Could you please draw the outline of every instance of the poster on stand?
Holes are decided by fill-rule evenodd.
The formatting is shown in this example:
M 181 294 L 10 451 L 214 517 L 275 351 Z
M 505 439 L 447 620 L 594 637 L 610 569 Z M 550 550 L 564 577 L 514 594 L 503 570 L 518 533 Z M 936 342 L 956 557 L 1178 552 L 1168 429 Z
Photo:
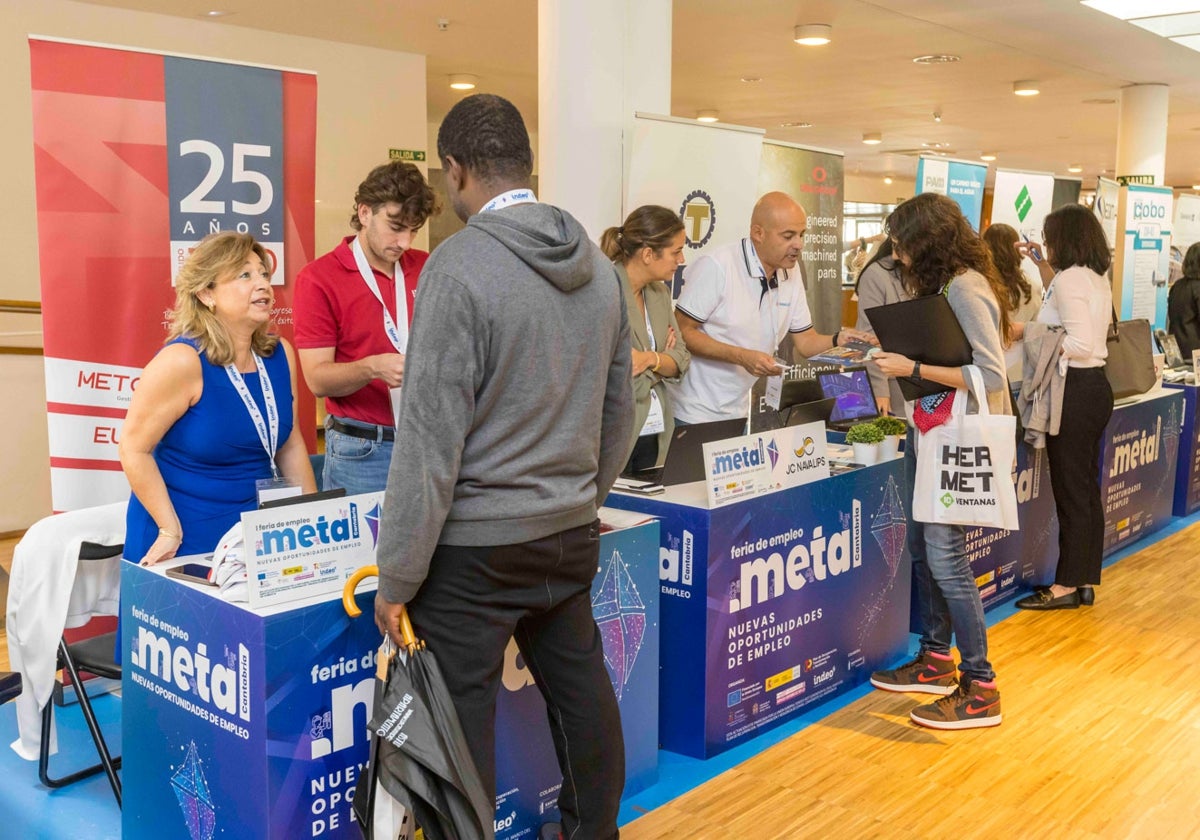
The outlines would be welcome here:
M 930 192 L 948 196 L 958 204 L 964 215 L 977 232 L 980 228 L 987 170 L 986 165 L 965 161 L 922 155 L 918 160 L 915 194 Z
M 834 333 L 841 325 L 844 198 L 844 155 L 837 151 L 806 147 L 774 141 L 764 141 L 756 196 L 777 190 L 788 194 L 806 210 L 808 227 L 799 264 L 815 326 L 819 332 Z M 792 360 L 791 341 L 786 341 L 787 359 Z
M 991 220 L 991 224 L 1002 223 L 1012 226 L 1024 239 L 1039 243 L 1043 242 L 1042 229 L 1044 217 L 1053 210 L 1054 178 L 1053 174 L 999 169 L 996 171 Z M 1034 289 L 1042 289 L 1042 281 L 1036 265 L 1031 259 L 1025 257 L 1022 261 L 1022 270 Z
M 1134 185 L 1121 188 L 1118 204 L 1119 223 L 1113 272 L 1113 298 L 1121 319 L 1147 319 L 1154 328 L 1166 328 L 1167 286 L 1169 274 L 1169 249 L 1172 237 L 1173 197 L 1171 188 Z
M 1117 209 L 1120 186 L 1115 180 L 1099 177 L 1093 207 L 1093 211 L 1101 223 L 1110 247 L 1115 248 L 1117 237 Z
M 1183 420 L 1184 399 L 1181 392 L 1171 389 L 1115 409 L 1104 433 L 1101 460 L 1101 493 L 1105 524 L 1103 542 L 1105 556 L 1165 526 L 1172 519 L 1174 491 Z
M 668 207 L 678 212 L 685 226 L 686 240 L 685 257 L 689 263 L 713 248 L 748 236 L 751 212 L 758 196 L 753 179 L 745 175 L 759 170 L 763 130 L 723 125 L 707 125 L 684 119 L 638 113 L 633 120 L 628 144 L 627 177 L 623 216 L 640 206 L 650 204 Z M 673 290 L 674 298 L 679 296 L 683 283 L 681 269 L 676 272 Z
M 1200 241 L 1200 196 L 1192 193 L 1181 193 L 1175 198 L 1175 202 L 1171 241 L 1172 247 L 1178 250 L 1180 260 L 1184 256 L 1191 245 Z
M 174 298 L 173 275 L 194 244 L 209 233 L 232 229 L 253 234 L 273 255 L 276 326 L 285 339 L 292 334 L 291 294 L 296 272 L 313 257 L 316 100 L 315 74 L 30 37 L 34 153 L 52 496 L 56 512 L 126 499 L 129 492 L 116 452 L 123 421 L 143 366 L 162 347 Z M 315 418 L 313 399 L 301 379 L 299 417 Z M 316 443 L 312 419 L 301 426 L 310 448 Z

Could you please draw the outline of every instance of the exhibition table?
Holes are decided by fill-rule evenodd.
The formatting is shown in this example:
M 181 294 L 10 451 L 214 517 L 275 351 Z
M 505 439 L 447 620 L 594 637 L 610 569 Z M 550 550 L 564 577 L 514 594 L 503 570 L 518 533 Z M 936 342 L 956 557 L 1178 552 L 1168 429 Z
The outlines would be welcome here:
M 1200 387 L 1192 384 L 1176 383 L 1164 383 L 1164 388 L 1178 391 L 1184 398 L 1183 420 L 1180 427 L 1179 446 L 1172 511 L 1175 516 L 1184 516 L 1200 509 L 1200 423 L 1196 422 L 1197 409 L 1200 405 Z
M 663 748 L 701 758 L 714 755 L 800 713 L 803 709 L 867 680 L 871 671 L 892 663 L 906 652 L 912 564 L 904 545 L 907 523 L 902 460 L 897 459 L 709 510 L 704 482 L 669 488 L 662 495 L 647 497 L 613 492 L 605 504 L 657 516 L 662 524 L 659 570 L 662 621 L 659 726 Z
M 1154 389 L 1134 401 L 1116 407 L 1105 431 L 1100 465 L 1101 495 L 1105 515 L 1104 554 L 1109 554 L 1165 526 L 1172 518 L 1183 421 L 1185 394 L 1180 389 Z
M 122 570 L 122 615 L 126 656 L 123 681 L 124 803 L 121 830 L 124 838 L 360 838 L 349 804 L 368 756 L 367 723 L 374 700 L 376 650 L 381 639 L 372 619 L 374 593 L 360 591 L 356 599 L 365 616 L 350 620 L 337 596 L 324 596 L 256 609 L 222 600 L 216 589 L 167 578 L 163 571 L 175 561 L 148 569 L 129 563 Z M 614 683 L 618 685 L 626 743 L 628 795 L 657 780 L 658 605 L 656 588 L 657 522 L 601 535 L 601 567 L 593 588 L 593 604 Z M 497 720 L 498 782 L 497 837 L 526 836 L 544 820 L 555 818 L 559 776 L 541 698 L 513 648 L 506 659 Z

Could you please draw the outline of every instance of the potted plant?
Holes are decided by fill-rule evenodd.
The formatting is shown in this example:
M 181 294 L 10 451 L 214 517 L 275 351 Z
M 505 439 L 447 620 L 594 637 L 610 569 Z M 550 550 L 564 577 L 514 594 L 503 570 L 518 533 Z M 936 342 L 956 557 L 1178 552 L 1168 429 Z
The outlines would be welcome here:
M 892 416 L 881 416 L 874 421 L 875 425 L 884 433 L 884 440 L 880 447 L 882 458 L 893 458 L 898 454 L 900 441 L 907 433 L 908 425 L 903 419 Z
M 872 422 L 853 424 L 846 433 L 846 441 L 853 446 L 855 462 L 867 465 L 872 465 L 878 462 L 880 454 L 879 449 L 884 437 L 883 431 Z

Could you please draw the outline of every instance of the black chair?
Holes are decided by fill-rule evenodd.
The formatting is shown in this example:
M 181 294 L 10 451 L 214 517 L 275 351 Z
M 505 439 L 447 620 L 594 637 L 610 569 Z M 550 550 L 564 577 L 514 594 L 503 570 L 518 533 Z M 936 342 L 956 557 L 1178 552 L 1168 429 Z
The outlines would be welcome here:
M 39 776 L 42 783 L 50 788 L 60 788 L 102 772 L 106 773 L 119 807 L 122 800 L 121 782 L 116 771 L 121 767 L 121 756 L 112 757 L 98 723 L 84 683 L 80 678 L 80 672 L 86 672 L 100 677 L 119 681 L 122 676 L 122 666 L 114 662 L 118 634 L 110 632 L 72 643 L 62 637 L 58 646 L 58 667 L 64 670 L 69 677 L 101 762 L 56 779 L 49 775 L 49 766 L 53 702 L 47 703 L 42 712 L 41 746 L 39 760 Z M 84 541 L 81 545 L 79 558 L 81 562 L 103 560 L 122 555 L 123 545 L 109 546 Z
M 20 673 L 16 672 L 0 672 L 0 705 L 14 699 L 22 693 L 22 679 Z

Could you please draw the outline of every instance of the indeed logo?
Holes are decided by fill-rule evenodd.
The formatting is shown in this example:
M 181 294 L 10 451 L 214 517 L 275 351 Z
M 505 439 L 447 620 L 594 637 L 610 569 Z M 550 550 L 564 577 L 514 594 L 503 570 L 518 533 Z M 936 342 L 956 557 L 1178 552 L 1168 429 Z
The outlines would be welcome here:
M 256 556 L 266 556 L 287 551 L 294 551 L 298 548 L 310 548 L 316 545 L 327 545 L 350 541 L 359 538 L 359 528 L 356 503 L 349 503 L 349 516 L 329 521 L 323 514 L 318 516 L 315 522 L 263 531 L 260 544 L 256 549 Z
M 713 454 L 712 474 L 713 476 L 739 471 L 748 467 L 763 466 L 767 459 L 765 447 L 760 437 L 755 447 L 749 448 L 744 446 L 739 449 L 720 451 Z
M 204 703 L 231 717 L 235 716 L 245 721 L 250 721 L 250 700 L 249 691 L 250 657 L 246 646 L 238 644 L 236 668 L 213 662 L 209 659 L 206 643 L 198 643 L 194 651 L 184 644 L 173 646 L 170 638 L 159 635 L 147 627 L 139 626 L 137 640 L 130 660 L 133 667 L 148 674 L 164 685 L 171 686 L 196 697 Z
M 773 552 L 766 557 L 759 557 L 740 563 L 739 574 L 738 597 L 730 597 L 729 611 L 733 613 L 784 595 L 788 590 L 799 591 L 809 582 L 823 581 L 862 566 L 862 506 L 859 500 L 853 499 L 851 513 L 841 515 L 845 527 L 826 537 L 822 526 L 813 527 L 810 540 L 794 544 L 785 557 L 781 552 Z
M 1162 204 L 1157 204 L 1141 202 L 1134 202 L 1133 217 L 1135 220 L 1142 219 L 1165 219 L 1165 208 Z
M 1160 450 L 1162 418 L 1158 417 L 1156 423 L 1156 428 L 1154 434 L 1147 437 L 1146 430 L 1142 430 L 1139 437 L 1115 446 L 1112 466 L 1109 473 L 1109 478 L 1113 478 L 1146 464 L 1157 462 Z

